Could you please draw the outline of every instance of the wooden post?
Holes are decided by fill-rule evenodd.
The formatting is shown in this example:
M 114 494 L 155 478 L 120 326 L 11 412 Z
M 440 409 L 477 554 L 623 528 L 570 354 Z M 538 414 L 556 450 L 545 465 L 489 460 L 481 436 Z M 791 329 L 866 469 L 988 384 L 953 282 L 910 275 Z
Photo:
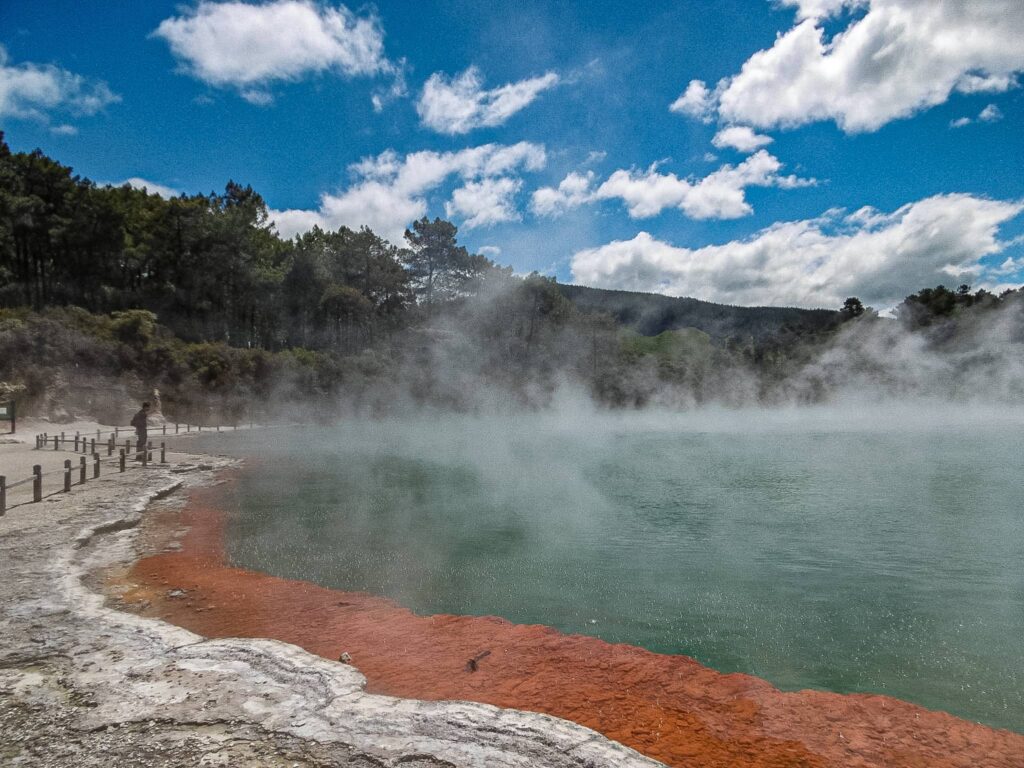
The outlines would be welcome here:
M 116 442 L 119 436 L 119 427 L 115 426 L 114 433 L 113 431 L 113 436 Z
M 54 451 L 58 451 L 59 449 L 59 439 L 55 434 L 54 439 Z
M 119 459 L 119 470 L 121 473 L 125 472 L 126 467 L 125 462 L 125 458 L 126 454 L 124 449 L 121 449 Z
M 166 443 L 161 441 L 160 454 L 160 464 L 166 464 Z
M 0 516 L 4 516 L 6 509 L 6 477 L 0 474 Z
M 41 502 L 42 498 L 42 470 L 41 465 L 34 465 L 33 470 L 33 502 Z
M 100 454 L 94 451 L 93 456 L 94 463 L 93 468 L 93 475 L 94 479 L 100 477 L 101 464 L 100 459 Z
M 176 435 L 179 434 L 179 425 L 176 421 L 175 426 L 175 433 Z
M 87 461 L 85 456 L 80 456 L 80 479 L 79 484 L 85 484 L 86 482 Z
M 77 434 L 76 435 L 74 439 L 74 452 L 78 453 L 79 447 L 79 438 Z
M 115 445 L 115 438 L 112 432 L 108 441 L 107 449 L 108 447 L 107 454 L 108 456 L 112 456 Z
M 189 433 L 190 433 L 191 429 L 191 425 L 187 423 L 186 428 L 186 432 Z
M 125 444 L 125 452 L 126 454 L 130 454 L 131 450 L 131 441 L 130 439 L 126 439 Z
M 64 492 L 70 492 L 71 488 L 71 459 L 66 459 L 64 463 Z
M 96 453 L 96 439 L 91 439 L 90 451 L 91 455 Z
M 165 422 L 162 426 L 162 435 L 166 435 L 167 430 L 167 426 Z

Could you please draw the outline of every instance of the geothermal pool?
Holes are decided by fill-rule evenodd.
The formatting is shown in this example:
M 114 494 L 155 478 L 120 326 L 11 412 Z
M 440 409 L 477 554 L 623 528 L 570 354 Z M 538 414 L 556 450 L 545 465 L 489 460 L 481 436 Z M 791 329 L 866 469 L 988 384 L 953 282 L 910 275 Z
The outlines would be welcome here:
M 393 598 L 417 612 L 492 615 L 693 657 L 714 669 L 757 674 L 781 688 L 883 693 L 990 725 L 1024 732 L 1024 520 L 1021 475 L 1024 452 L 1024 413 L 947 407 L 601 415 L 584 411 L 485 418 L 447 417 L 348 422 L 328 429 L 281 429 L 201 438 L 205 449 L 259 456 L 231 492 L 226 548 L 234 565 L 345 590 L 360 590 Z

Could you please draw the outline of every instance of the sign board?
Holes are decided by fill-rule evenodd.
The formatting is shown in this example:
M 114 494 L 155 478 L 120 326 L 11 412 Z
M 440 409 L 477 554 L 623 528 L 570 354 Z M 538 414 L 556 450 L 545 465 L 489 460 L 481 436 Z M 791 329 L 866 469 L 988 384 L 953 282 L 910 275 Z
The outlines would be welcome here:
M 15 404 L 12 402 L 7 402 L 5 403 L 0 403 L 0 422 L 7 421 L 11 422 L 11 433 L 15 432 L 16 419 L 15 408 Z

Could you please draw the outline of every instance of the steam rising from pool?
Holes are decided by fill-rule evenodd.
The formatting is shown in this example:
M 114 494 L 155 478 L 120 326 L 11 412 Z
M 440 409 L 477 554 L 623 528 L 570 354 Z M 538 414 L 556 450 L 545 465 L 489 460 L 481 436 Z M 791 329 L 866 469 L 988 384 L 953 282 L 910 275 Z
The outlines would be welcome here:
M 334 587 L 387 595 L 420 613 L 491 614 L 693 657 L 717 669 L 757 674 L 782 687 L 885 693 L 998 726 L 1024 731 L 1024 683 L 1019 666 L 1019 639 L 1024 633 L 1024 539 L 1019 500 L 1024 409 L 925 403 L 895 406 L 610 413 L 594 411 L 580 399 L 565 399 L 550 411 L 482 416 L 429 415 L 380 421 L 352 420 L 330 429 L 281 431 L 243 445 L 238 435 L 216 447 L 258 454 L 264 460 L 242 476 L 228 537 L 229 556 L 238 565 Z

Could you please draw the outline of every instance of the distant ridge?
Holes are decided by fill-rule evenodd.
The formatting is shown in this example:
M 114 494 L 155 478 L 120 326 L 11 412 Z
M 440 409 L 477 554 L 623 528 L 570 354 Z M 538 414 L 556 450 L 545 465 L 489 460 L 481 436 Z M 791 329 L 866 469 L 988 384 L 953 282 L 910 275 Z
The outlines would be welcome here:
M 600 312 L 609 314 L 621 324 L 645 336 L 655 336 L 665 331 L 686 328 L 695 328 L 704 332 L 718 342 L 732 337 L 760 339 L 775 335 L 785 328 L 795 331 L 813 331 L 825 328 L 835 323 L 840 315 L 837 311 L 824 309 L 804 309 L 789 307 L 747 307 L 724 305 L 691 298 L 681 298 L 649 293 L 601 289 L 575 285 L 557 284 L 560 292 L 580 310 L 587 313 Z

